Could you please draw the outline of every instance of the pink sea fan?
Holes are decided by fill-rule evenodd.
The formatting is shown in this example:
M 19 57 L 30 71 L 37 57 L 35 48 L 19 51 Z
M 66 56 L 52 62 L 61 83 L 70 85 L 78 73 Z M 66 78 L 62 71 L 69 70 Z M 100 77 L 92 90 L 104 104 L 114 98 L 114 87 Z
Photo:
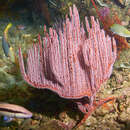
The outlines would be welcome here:
M 31 85 L 37 88 L 49 89 L 57 93 L 61 97 L 68 99 L 74 99 L 78 106 L 81 111 L 86 114 L 85 117 L 89 116 L 95 108 L 93 100 L 102 83 L 107 80 L 110 76 L 112 72 L 112 68 L 116 58 L 116 44 L 114 39 L 112 39 L 108 36 L 106 36 L 104 30 L 100 29 L 99 20 L 95 21 L 93 16 L 91 16 L 91 23 L 92 27 L 89 26 L 89 23 L 86 16 L 85 19 L 86 29 L 88 33 L 88 38 L 82 23 L 81 25 L 78 11 L 75 5 L 73 5 L 73 11 L 70 7 L 70 18 L 66 17 L 66 19 L 63 23 L 63 29 L 59 28 L 58 34 L 54 28 L 49 28 L 49 33 L 46 32 L 46 27 L 44 26 L 45 37 L 41 41 L 41 37 L 39 35 L 39 43 L 33 45 L 33 47 L 28 51 L 27 64 L 25 69 L 21 48 L 19 50 L 19 60 L 21 72 L 25 81 Z

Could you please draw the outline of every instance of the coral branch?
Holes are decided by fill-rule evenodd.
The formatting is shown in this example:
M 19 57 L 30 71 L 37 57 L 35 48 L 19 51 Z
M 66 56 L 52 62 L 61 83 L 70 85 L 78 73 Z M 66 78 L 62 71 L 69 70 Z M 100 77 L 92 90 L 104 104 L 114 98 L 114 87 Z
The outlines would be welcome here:
M 19 56 L 20 68 L 25 81 L 26 81 L 33 86 L 37 88 L 46 88 L 51 90 L 55 92 L 60 96 L 64 98 L 73 99 L 77 103 L 80 110 L 86 114 L 88 110 L 90 116 L 93 111 L 94 103 L 93 105 L 94 98 L 97 92 L 100 88 L 101 84 L 109 78 L 112 72 L 112 68 L 116 58 L 116 44 L 114 38 L 112 39 L 108 36 L 106 36 L 104 30 L 100 29 L 99 22 L 94 20 L 94 17 L 91 17 L 91 23 L 92 27 L 90 27 L 87 17 L 85 18 L 86 24 L 86 29 L 88 32 L 88 38 L 84 28 L 80 22 L 79 14 L 77 9 L 75 5 L 73 5 L 73 11 L 70 7 L 70 18 L 66 17 L 66 19 L 63 23 L 63 28 L 59 28 L 58 34 L 55 29 L 51 28 L 49 29 L 49 33 L 46 32 L 46 27 L 44 27 L 45 32 L 45 36 L 42 41 L 39 35 L 39 44 L 34 44 L 32 48 L 28 52 L 27 64 L 25 68 L 24 65 L 23 59 L 20 48 L 19 52 Z

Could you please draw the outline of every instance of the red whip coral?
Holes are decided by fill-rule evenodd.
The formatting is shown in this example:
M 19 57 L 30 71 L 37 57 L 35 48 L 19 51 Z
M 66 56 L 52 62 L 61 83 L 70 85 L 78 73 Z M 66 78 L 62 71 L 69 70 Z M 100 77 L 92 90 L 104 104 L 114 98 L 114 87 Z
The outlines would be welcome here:
M 115 40 L 110 38 L 109 36 L 105 36 L 104 30 L 100 29 L 99 22 L 94 20 L 94 17 L 91 17 L 91 21 L 92 27 L 90 27 L 86 16 L 85 21 L 88 34 L 88 38 L 82 23 L 80 26 L 79 12 L 74 4 L 73 7 L 73 12 L 70 7 L 70 18 L 66 17 L 66 19 L 63 23 L 63 29 L 59 28 L 58 34 L 55 29 L 51 28 L 49 29 L 49 33 L 46 32 L 46 28 L 44 26 L 45 37 L 41 40 L 39 35 L 39 43 L 33 45 L 33 46 L 28 52 L 27 64 L 25 70 L 23 58 L 20 48 L 19 51 L 19 59 L 20 67 L 24 80 L 33 86 L 37 88 L 46 88 L 51 90 L 57 93 L 61 97 L 68 99 L 74 99 L 78 106 L 81 111 L 85 113 L 85 117 L 82 122 L 91 114 L 96 107 L 107 101 L 108 100 L 104 100 L 100 101 L 97 106 L 94 102 L 94 98 L 102 83 L 109 78 L 112 72 L 112 68 L 116 58 L 116 45 Z

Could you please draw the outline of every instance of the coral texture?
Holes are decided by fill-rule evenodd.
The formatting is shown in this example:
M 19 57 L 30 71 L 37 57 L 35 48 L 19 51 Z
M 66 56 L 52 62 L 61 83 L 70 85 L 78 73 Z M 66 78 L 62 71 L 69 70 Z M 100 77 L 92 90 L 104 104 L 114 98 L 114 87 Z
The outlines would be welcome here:
M 112 39 L 108 36 L 106 36 L 104 30 L 100 29 L 99 22 L 94 20 L 94 17 L 91 17 L 91 22 L 92 28 L 90 26 L 86 16 L 85 21 L 86 28 L 84 28 L 83 24 L 80 24 L 80 20 L 78 11 L 75 5 L 73 5 L 73 11 L 70 7 L 70 17 L 66 17 L 66 19 L 63 23 L 63 28 L 59 28 L 58 33 L 54 28 L 49 28 L 49 33 L 47 33 L 45 25 L 44 27 L 45 37 L 41 38 L 39 35 L 39 43 L 34 44 L 32 48 L 28 50 L 27 64 L 25 69 L 21 48 L 19 50 L 19 60 L 21 72 L 25 81 L 31 85 L 37 88 L 49 89 L 55 92 L 60 96 L 64 98 L 70 99 L 74 99 L 78 106 L 80 110 L 84 113 L 90 112 L 90 113 L 94 110 L 93 106 L 93 102 L 94 98 L 102 83 L 107 80 L 110 76 L 112 72 L 112 68 L 116 58 L 116 44 L 114 39 Z M 88 37 L 86 31 L 86 29 L 88 33 Z

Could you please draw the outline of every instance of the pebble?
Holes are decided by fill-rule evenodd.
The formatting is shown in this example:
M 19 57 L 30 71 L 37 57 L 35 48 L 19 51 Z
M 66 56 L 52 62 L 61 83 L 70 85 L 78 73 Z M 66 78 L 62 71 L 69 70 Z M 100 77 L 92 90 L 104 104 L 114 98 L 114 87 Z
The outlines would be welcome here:
M 130 120 L 130 118 L 129 114 L 125 113 L 127 112 L 122 112 L 118 117 L 118 119 L 122 122 L 126 122 Z
M 115 73 L 117 83 L 119 84 L 123 82 L 123 76 L 121 74 L 117 73 Z
M 128 107 L 126 111 L 127 111 L 128 114 L 130 114 L 130 107 Z
M 130 85 L 130 83 L 126 81 L 123 81 L 123 86 L 126 87 Z
M 130 81 L 130 73 L 128 76 L 128 80 Z
M 96 118 L 95 118 L 91 116 L 90 118 L 89 116 L 85 123 L 87 125 L 85 126 L 90 126 L 95 123 L 97 123 L 97 122 Z
M 127 15 L 126 15 L 121 22 L 122 25 L 124 26 L 128 26 L 129 25 L 130 17 Z
M 121 25 L 126 26 L 128 26 L 129 22 L 130 21 L 123 21 L 122 20 Z

